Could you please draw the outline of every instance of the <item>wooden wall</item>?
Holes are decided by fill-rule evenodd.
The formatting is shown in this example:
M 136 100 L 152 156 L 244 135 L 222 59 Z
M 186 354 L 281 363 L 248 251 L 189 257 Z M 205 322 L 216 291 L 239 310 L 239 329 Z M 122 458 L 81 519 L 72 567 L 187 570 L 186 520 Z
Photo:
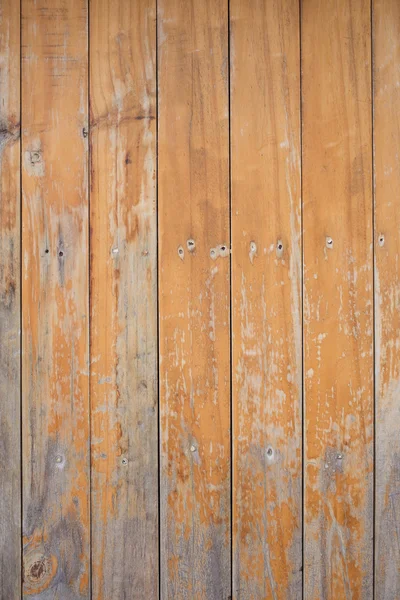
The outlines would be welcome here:
M 0 0 L 0 600 L 78 600 L 395 600 L 400 597 L 400 6 L 399 0 L 48 0 Z

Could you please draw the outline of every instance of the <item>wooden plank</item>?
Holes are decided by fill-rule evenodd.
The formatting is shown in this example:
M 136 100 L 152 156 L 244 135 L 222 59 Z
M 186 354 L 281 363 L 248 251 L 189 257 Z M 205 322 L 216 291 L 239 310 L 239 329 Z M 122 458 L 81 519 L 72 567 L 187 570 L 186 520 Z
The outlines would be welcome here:
M 231 104 L 232 182 L 233 414 L 233 523 L 234 599 L 300 599 L 302 595 L 302 444 L 301 253 L 300 242 L 301 220 L 300 169 L 300 73 L 299 4 L 297 0 L 259 0 L 255 2 L 231 0 Z
M 372 539 L 373 529 L 373 398 L 372 251 L 371 132 L 371 39 L 370 4 L 368 0 L 326 2 L 322 0 L 307 0 L 302 7 L 303 182 L 305 434 L 305 597 L 309 599 L 372 599 L 373 559 Z
M 158 599 L 158 421 L 157 398 L 157 286 L 156 157 L 156 21 L 155 0 L 93 0 L 90 6 L 91 176 L 91 334 L 92 480 L 92 514 L 93 600 L 116 598 Z
M 88 394 L 88 122 L 87 98 L 88 64 L 87 8 L 86 0 L 22 0 L 22 87 L 23 157 L 22 254 L 23 258 L 22 291 L 23 358 L 22 367 L 23 401 L 23 522 L 24 596 L 38 598 L 89 599 L 89 465 Z
M 18 600 L 21 594 L 21 529 L 20 414 L 20 208 L 20 4 L 11 0 L 3 0 L 0 6 L 0 248 L 1 252 L 0 273 L 0 395 L 1 399 L 0 422 L 0 483 L 1 491 L 0 514 L 0 597 L 9 600 Z
M 230 428 L 229 253 L 228 92 L 228 25 L 227 2 L 222 0 L 190 0 L 184 4 L 178 0 L 158 0 L 159 94 L 159 310 L 160 354 L 161 468 L 161 594 L 163 600 L 187 598 L 225 600 L 231 595 L 230 526 Z
M 399 111 L 400 107 L 400 3 L 396 0 L 373 0 L 374 121 L 375 229 L 374 233 L 375 255 L 375 317 L 376 373 L 376 502 L 375 542 L 376 554 L 375 566 L 375 598 L 383 600 L 400 597 L 400 467 L 399 463 L 400 449 L 399 429 L 400 409 L 400 364 L 399 335 L 400 327 L 399 304 L 400 274 L 399 267 L 400 245 L 400 219 L 399 206 L 400 176 L 398 154 L 400 139 Z

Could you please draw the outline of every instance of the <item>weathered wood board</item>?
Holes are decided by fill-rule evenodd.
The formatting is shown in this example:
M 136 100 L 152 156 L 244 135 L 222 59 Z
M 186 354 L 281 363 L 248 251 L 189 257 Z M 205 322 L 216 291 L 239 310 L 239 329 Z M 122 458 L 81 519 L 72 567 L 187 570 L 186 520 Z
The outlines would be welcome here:
M 23 358 L 22 362 L 23 525 L 24 596 L 34 598 L 89 599 L 89 475 L 88 336 L 88 137 L 88 20 L 86 0 L 35 0 L 22 0 L 22 225 L 22 320 Z
M 97 600 L 142 599 L 158 599 L 158 418 L 157 395 L 157 284 L 156 157 L 156 23 L 155 0 L 92 0 L 90 6 L 91 198 L 91 388 L 92 460 L 92 598 Z
M 9 600 L 19 600 L 21 593 L 21 560 L 20 556 L 21 514 L 20 389 L 20 184 L 20 5 L 12 0 L 2 0 L 0 7 L 0 249 L 1 253 L 0 272 L 0 473 L 1 500 L 0 505 L 0 597 Z
M 227 2 L 220 0 L 190 0 L 184 4 L 177 0 L 158 0 L 159 126 L 158 151 L 159 219 L 159 294 L 161 453 L 161 598 L 166 599 L 228 600 L 231 595 L 230 498 L 230 364 L 229 309 L 230 237 L 229 229 L 228 32 Z
M 376 497 L 375 520 L 375 599 L 384 600 L 400 597 L 400 562 L 399 539 L 400 500 L 400 439 L 399 434 L 400 412 L 400 314 L 400 269 L 400 207 L 399 203 L 400 183 L 399 155 L 400 137 L 399 115 L 400 111 L 400 3 L 396 0 L 374 0 L 373 5 L 374 129 L 375 229 L 374 234 L 375 256 L 375 346 L 376 368 Z
M 233 419 L 233 598 L 238 599 L 302 599 L 302 428 L 301 265 L 300 114 L 300 74 L 299 3 L 295 0 L 260 0 L 256 2 L 232 0 L 230 12 L 231 34 L 231 149 L 232 171 L 232 299 L 233 363 L 232 367 Z
M 303 203 L 304 283 L 305 472 L 304 541 L 305 564 L 304 597 L 310 600 L 333 599 L 371 599 L 373 592 L 373 320 L 372 213 L 371 168 L 372 157 L 371 102 L 371 34 L 370 3 L 366 0 L 327 2 L 323 0 L 306 0 L 302 6 L 302 119 L 303 141 L 302 153 Z

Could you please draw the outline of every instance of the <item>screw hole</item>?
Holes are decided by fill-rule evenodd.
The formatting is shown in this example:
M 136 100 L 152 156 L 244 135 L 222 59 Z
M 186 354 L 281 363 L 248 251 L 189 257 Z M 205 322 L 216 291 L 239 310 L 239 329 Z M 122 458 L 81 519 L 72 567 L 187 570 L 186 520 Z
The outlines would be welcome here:
M 46 248 L 45 251 L 46 255 L 47 254 L 49 253 L 49 249 Z
M 63 251 L 59 251 L 59 257 L 63 257 L 64 254 Z
M 128 459 L 126 458 L 122 458 L 121 463 L 124 467 L 125 466 L 128 464 Z
M 187 246 L 189 251 L 192 252 L 194 251 L 195 247 L 195 241 L 193 239 L 189 239 L 188 241 L 187 239 Z

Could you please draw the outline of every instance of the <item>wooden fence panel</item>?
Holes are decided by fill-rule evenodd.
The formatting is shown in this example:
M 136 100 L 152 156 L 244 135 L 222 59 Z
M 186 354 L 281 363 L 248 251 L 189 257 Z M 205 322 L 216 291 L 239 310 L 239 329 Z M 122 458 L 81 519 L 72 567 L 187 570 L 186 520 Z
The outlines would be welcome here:
M 366 0 L 327 2 L 323 0 L 304 0 L 302 7 L 303 222 L 304 266 L 304 368 L 305 390 L 305 581 L 304 596 L 308 599 L 372 599 L 373 561 L 373 324 L 371 154 L 371 38 L 370 3 Z
M 400 174 L 398 157 L 400 140 L 399 112 L 400 108 L 400 3 L 396 0 L 375 0 L 373 4 L 374 96 L 374 144 L 375 224 L 374 238 L 375 252 L 375 327 L 376 385 L 376 445 L 375 578 L 376 585 L 375 596 L 377 600 L 387 600 L 400 597 L 400 562 L 399 539 L 400 498 L 400 441 L 399 432 L 400 410 L 400 356 L 399 343 L 400 317 L 399 313 L 400 271 L 399 257 L 400 253 Z
M 155 0 L 92 0 L 90 12 L 91 180 L 91 369 L 92 477 L 92 518 L 93 600 L 158 598 L 158 418 L 157 395 L 157 291 L 156 170 L 156 23 Z
M 233 405 L 233 542 L 234 598 L 300 600 L 302 596 L 302 387 L 301 306 L 300 83 L 299 3 L 295 0 L 231 0 L 231 117 L 232 195 Z
M 163 600 L 190 598 L 214 600 L 228 599 L 231 594 L 230 501 L 230 354 L 229 331 L 229 277 L 230 267 L 228 137 L 228 8 L 226 0 L 158 0 L 159 120 L 159 286 L 161 461 L 161 593 Z
M 88 313 L 88 97 L 88 25 L 86 0 L 22 0 L 22 158 L 23 223 L 22 244 L 22 321 L 23 350 L 22 373 L 23 408 L 23 526 L 24 595 L 38 598 L 89 599 L 89 500 Z
M 0 246 L 1 254 L 0 277 L 0 395 L 0 479 L 1 491 L 0 514 L 0 597 L 9 600 L 19 600 L 21 593 L 21 503 L 20 400 L 20 199 L 20 5 L 12 0 L 3 0 L 0 7 L 0 221 Z

